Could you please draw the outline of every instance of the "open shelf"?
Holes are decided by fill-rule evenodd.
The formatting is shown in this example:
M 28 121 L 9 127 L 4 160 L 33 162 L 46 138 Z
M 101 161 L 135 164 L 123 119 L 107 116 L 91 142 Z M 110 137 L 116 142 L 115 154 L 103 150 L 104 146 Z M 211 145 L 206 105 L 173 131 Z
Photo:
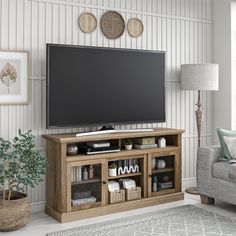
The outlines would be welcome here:
M 108 180 L 114 179 L 125 178 L 127 177 L 140 176 L 144 174 L 142 172 L 138 172 L 136 173 L 132 173 L 120 175 L 115 176 L 111 177 L 108 177 Z
M 101 182 L 101 179 L 99 178 L 94 178 L 92 179 L 84 180 L 73 182 L 72 181 L 72 186 L 77 185 L 87 184 Z
M 152 173 L 155 174 L 169 172 L 173 172 L 174 170 L 174 168 L 168 167 L 170 168 L 156 169 L 152 169 Z
M 96 158 L 100 159 L 107 158 L 117 158 L 121 157 L 128 156 L 140 155 L 148 153 L 163 153 L 163 155 L 167 155 L 169 153 L 173 152 L 178 151 L 178 146 L 170 145 L 167 146 L 163 148 L 156 147 L 158 148 L 145 149 L 142 149 L 122 150 L 118 152 L 105 153 L 88 155 L 86 154 L 79 154 L 72 156 L 67 155 L 66 157 L 66 161 L 68 162 L 81 161 L 86 157 L 86 160 L 92 160 Z

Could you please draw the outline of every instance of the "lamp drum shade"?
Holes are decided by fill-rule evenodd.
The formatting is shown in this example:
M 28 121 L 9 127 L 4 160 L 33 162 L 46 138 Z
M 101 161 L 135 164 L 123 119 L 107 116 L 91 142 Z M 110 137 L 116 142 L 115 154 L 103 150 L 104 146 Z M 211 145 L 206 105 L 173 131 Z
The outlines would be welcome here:
M 219 67 L 218 64 L 184 64 L 182 65 L 181 66 L 181 89 L 186 90 L 218 90 Z

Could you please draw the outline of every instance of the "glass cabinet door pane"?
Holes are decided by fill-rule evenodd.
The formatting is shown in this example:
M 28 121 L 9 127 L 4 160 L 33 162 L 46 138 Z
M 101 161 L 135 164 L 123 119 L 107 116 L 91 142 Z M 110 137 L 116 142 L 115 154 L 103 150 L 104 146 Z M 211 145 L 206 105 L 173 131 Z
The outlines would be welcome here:
M 174 188 L 174 183 L 175 179 L 174 174 L 174 156 L 161 156 L 157 157 L 152 157 L 151 161 L 152 175 L 151 173 L 152 179 L 152 183 L 151 190 L 152 192 L 156 192 L 160 191 Z
M 78 207 L 79 206 L 88 208 L 93 206 L 96 204 L 101 203 L 102 199 L 101 192 L 102 194 L 102 184 L 101 171 L 102 165 L 100 164 L 94 164 L 92 165 L 86 165 L 76 166 L 71 168 L 71 206 L 74 207 Z

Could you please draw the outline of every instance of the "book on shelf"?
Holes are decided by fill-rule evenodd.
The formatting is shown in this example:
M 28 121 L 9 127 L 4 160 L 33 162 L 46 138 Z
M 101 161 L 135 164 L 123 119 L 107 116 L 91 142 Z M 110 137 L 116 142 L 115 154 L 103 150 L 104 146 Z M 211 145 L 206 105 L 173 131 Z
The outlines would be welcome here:
M 137 138 L 136 140 L 137 144 L 142 145 L 148 145 L 155 144 L 155 137 L 145 137 L 141 138 Z
M 174 184 L 173 185 L 173 181 L 169 181 L 167 182 L 159 182 L 159 187 L 160 189 L 164 189 L 173 188 Z
M 143 144 L 145 145 L 138 144 L 134 144 L 134 147 L 137 149 L 146 149 L 153 148 L 157 148 L 157 144 Z
M 92 196 L 91 197 L 79 199 L 72 199 L 71 201 L 71 205 L 74 206 L 78 206 L 86 204 L 94 203 L 96 202 L 96 198 Z
M 77 167 L 73 167 L 71 170 L 71 181 L 73 182 L 77 182 L 82 180 L 82 167 L 80 166 L 75 166 Z

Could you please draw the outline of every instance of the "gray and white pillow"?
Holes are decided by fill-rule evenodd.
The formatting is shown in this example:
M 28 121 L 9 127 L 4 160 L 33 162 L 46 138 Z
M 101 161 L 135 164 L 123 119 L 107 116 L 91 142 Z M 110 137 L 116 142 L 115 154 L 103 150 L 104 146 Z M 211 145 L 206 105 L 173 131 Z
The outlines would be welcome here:
M 230 161 L 231 163 L 235 163 L 236 161 L 236 137 L 234 137 L 224 136 L 223 138 L 227 146 L 227 147 L 232 159 Z

